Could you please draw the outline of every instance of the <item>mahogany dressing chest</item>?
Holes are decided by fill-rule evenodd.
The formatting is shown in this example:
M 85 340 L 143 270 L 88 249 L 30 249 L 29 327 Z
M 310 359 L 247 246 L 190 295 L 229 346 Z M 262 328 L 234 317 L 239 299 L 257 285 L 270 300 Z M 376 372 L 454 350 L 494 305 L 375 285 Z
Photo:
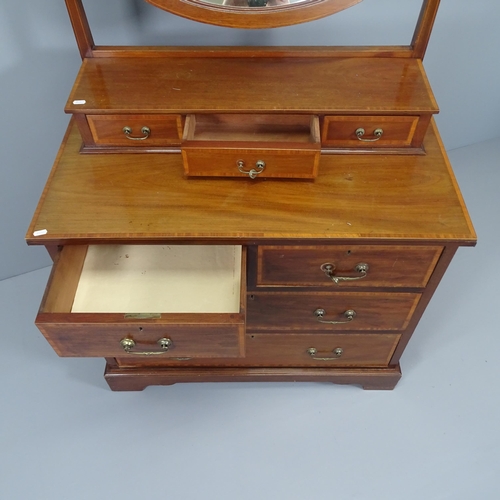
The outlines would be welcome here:
M 150 385 L 211 381 L 323 381 L 360 385 L 366 389 L 393 389 L 400 378 L 400 357 L 458 247 L 475 245 L 476 237 L 432 116 L 439 111 L 421 64 L 440 0 L 424 0 L 411 43 L 407 46 L 347 47 L 112 47 L 95 45 L 81 0 L 65 0 L 83 62 L 65 109 L 72 118 L 27 235 L 28 244 L 45 246 L 55 262 L 35 323 L 59 355 L 106 357 L 105 378 L 113 390 L 140 390 Z M 209 0 L 147 0 L 154 5 L 190 19 L 233 27 L 272 27 L 312 20 L 352 6 L 357 0 L 307 0 L 282 4 L 245 0 L 245 5 L 218 5 Z

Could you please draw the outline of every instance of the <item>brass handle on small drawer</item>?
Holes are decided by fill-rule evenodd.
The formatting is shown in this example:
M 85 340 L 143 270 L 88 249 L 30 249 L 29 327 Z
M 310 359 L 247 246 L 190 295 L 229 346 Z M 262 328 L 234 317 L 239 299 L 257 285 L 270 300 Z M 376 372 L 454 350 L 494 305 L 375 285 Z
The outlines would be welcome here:
M 335 276 L 334 273 L 335 269 L 335 265 L 330 263 L 325 263 L 320 266 L 320 268 L 325 274 L 329 278 L 334 282 L 338 284 L 343 281 L 352 281 L 362 279 L 366 277 L 368 272 L 369 268 L 368 264 L 364 263 L 358 263 L 354 268 L 355 271 L 361 275 L 352 277 L 344 276 Z
M 334 349 L 333 352 L 336 355 L 333 357 L 316 357 L 317 352 L 317 348 L 312 347 L 308 349 L 307 348 L 307 352 L 314 360 L 325 361 L 335 360 L 341 357 L 343 353 L 343 349 L 339 347 L 339 348 Z
M 135 137 L 131 136 L 132 132 L 132 131 L 131 127 L 125 126 L 122 130 L 126 137 L 131 140 L 140 141 L 148 139 L 150 135 L 151 131 L 149 127 L 145 126 L 141 128 L 141 133 L 144 135 L 141 137 Z
M 359 141 L 366 142 L 375 142 L 379 140 L 382 136 L 384 132 L 382 128 L 378 128 L 374 130 L 373 134 L 376 138 L 368 139 L 362 137 L 365 135 L 365 129 L 360 127 L 355 132 L 356 135 Z
M 264 171 L 266 165 L 264 161 L 260 160 L 257 161 L 255 165 L 256 169 L 245 170 L 245 163 L 242 159 L 237 161 L 237 165 L 239 172 L 240 172 L 247 175 L 252 179 L 254 179 L 260 174 Z
M 157 341 L 157 344 L 161 347 L 162 351 L 132 351 L 136 344 L 134 340 L 129 338 L 125 338 L 120 341 L 121 346 L 127 354 L 136 355 L 149 356 L 162 355 L 166 353 L 173 344 L 170 338 L 162 338 Z
M 347 318 L 346 321 L 333 321 L 321 319 L 325 316 L 326 312 L 324 309 L 320 308 L 314 311 L 314 315 L 316 316 L 318 322 L 326 324 L 343 324 L 351 322 L 356 317 L 356 313 L 353 309 L 346 310 L 343 315 Z

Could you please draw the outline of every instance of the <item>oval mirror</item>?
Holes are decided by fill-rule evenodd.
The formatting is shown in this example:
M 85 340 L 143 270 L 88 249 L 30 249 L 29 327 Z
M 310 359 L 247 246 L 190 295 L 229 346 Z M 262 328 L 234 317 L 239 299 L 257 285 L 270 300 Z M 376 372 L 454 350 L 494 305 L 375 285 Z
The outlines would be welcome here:
M 215 25 L 235 28 L 254 29 L 271 28 L 302 23 L 331 15 L 361 2 L 363 0 L 145 0 L 150 4 L 172 13 L 192 20 Z

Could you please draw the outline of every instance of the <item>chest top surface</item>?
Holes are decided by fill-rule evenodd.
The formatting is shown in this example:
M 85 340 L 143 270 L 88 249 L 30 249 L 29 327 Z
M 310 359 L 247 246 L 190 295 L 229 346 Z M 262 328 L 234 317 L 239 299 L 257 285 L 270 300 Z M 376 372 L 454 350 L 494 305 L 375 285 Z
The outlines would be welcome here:
M 116 154 L 80 155 L 81 140 L 77 128 L 71 123 L 27 235 L 29 244 L 50 244 L 133 240 L 138 241 L 172 240 L 183 241 L 230 241 L 243 242 L 252 240 L 309 239 L 332 241 L 336 239 L 457 241 L 463 244 L 474 244 L 475 234 L 435 126 L 430 127 L 424 142 L 427 155 L 322 155 L 318 178 L 314 181 L 246 181 L 227 179 L 184 179 L 181 156 L 174 154 L 120 154 L 118 163 Z M 41 236 L 33 236 L 38 231 L 44 232 Z

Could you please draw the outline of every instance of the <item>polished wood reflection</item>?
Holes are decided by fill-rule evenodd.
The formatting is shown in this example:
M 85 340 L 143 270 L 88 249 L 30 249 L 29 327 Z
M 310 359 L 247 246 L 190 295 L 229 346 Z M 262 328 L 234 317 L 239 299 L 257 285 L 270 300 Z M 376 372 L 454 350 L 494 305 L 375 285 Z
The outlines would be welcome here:
M 114 242 L 129 239 L 152 241 L 169 238 L 175 240 L 221 240 L 240 241 L 294 239 L 315 239 L 339 243 L 338 239 L 363 238 L 363 243 L 408 240 L 457 241 L 473 244 L 476 237 L 434 125 L 429 130 L 424 143 L 427 156 L 385 156 L 331 155 L 321 156 L 318 176 L 315 181 L 274 181 L 242 179 L 185 179 L 181 154 L 154 154 L 80 155 L 81 138 L 75 125 L 71 125 L 27 235 L 29 244 L 54 244 L 96 240 Z M 39 230 L 47 230 L 46 234 L 38 236 L 32 234 Z

